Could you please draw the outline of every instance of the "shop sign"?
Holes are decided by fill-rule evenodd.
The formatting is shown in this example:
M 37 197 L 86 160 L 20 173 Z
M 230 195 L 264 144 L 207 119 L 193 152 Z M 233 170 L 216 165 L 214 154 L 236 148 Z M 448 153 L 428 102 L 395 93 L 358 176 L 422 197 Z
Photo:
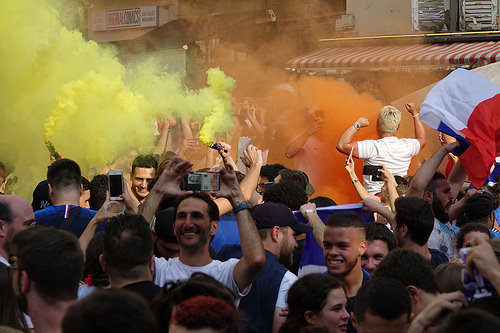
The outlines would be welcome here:
M 157 12 L 157 6 L 145 6 L 145 7 L 100 11 L 93 12 L 93 30 L 97 31 L 133 28 L 154 27 L 158 25 Z

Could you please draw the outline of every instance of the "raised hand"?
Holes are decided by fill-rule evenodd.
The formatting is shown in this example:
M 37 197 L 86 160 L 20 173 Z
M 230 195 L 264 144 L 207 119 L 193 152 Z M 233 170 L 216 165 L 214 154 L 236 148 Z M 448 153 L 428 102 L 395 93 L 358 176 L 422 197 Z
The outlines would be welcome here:
M 193 164 L 187 160 L 180 163 L 180 158 L 174 157 L 160 176 L 153 188 L 153 190 L 160 192 L 164 195 L 171 196 L 183 196 L 188 195 L 192 193 L 192 191 L 187 191 L 181 190 L 180 186 L 183 182 L 184 175 L 192 168 Z
M 244 163 L 246 167 L 250 168 L 253 164 L 258 164 L 262 165 L 263 161 L 262 156 L 262 151 L 253 145 L 249 145 L 245 151 L 244 150 L 243 155 L 241 158 L 242 162 Z
M 224 142 L 219 142 L 219 143 L 222 147 L 221 151 L 220 149 L 219 152 L 220 156 L 225 159 L 226 158 L 231 157 L 231 145 Z
M 215 169 L 214 171 L 220 174 L 220 190 L 211 192 L 214 197 L 222 197 L 228 199 L 232 203 L 237 200 L 240 200 L 241 197 L 243 197 L 236 175 L 231 165 L 227 165 L 227 169 L 220 167 Z
M 364 117 L 360 117 L 355 123 L 357 123 L 362 129 L 362 127 L 366 127 L 369 126 L 369 121 L 368 119 Z
M 418 114 L 418 111 L 416 107 L 415 103 L 411 103 L 407 102 L 406 104 L 405 102 L 405 107 L 409 113 L 413 116 Z

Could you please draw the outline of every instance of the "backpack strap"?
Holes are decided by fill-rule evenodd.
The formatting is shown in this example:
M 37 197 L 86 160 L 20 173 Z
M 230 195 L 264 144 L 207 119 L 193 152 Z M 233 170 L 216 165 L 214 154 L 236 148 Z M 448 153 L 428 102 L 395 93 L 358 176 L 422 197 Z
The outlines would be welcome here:
M 74 222 L 80 213 L 83 207 L 77 206 L 71 213 L 69 217 L 68 217 L 65 225 L 64 230 L 70 231 L 71 228 Z

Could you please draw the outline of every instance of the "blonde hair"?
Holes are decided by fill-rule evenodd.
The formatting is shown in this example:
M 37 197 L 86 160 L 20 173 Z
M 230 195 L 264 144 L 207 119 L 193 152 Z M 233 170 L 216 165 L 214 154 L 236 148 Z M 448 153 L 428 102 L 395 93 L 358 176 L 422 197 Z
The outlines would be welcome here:
M 379 112 L 378 118 L 379 126 L 380 130 L 384 133 L 388 133 L 395 134 L 397 130 L 401 120 L 401 112 L 396 108 L 389 105 L 385 105 Z

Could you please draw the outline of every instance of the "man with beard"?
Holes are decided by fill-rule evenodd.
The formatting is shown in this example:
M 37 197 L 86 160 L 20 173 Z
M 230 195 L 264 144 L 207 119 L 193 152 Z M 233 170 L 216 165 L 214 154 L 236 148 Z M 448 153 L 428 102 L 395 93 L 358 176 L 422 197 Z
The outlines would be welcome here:
M 287 307 L 286 298 L 290 287 L 298 278 L 286 268 L 292 265 L 294 249 L 298 246 L 295 238 L 297 234 L 313 232 L 311 226 L 298 222 L 290 209 L 283 204 L 268 202 L 255 207 L 251 215 L 255 222 L 266 253 L 266 264 L 254 281 L 249 294 L 242 299 L 239 308 L 247 314 L 248 324 L 248 332 L 277 332 L 286 318 L 280 315 L 282 309 Z M 242 254 L 240 245 L 224 245 L 217 255 L 217 259 L 224 260 L 231 258 L 240 258 Z
M 434 215 L 434 226 L 428 241 L 429 248 L 439 250 L 445 253 L 449 260 L 453 259 L 456 255 L 454 242 L 455 234 L 448 214 L 449 210 L 461 188 L 467 174 L 458 160 L 448 178 L 436 171 L 445 156 L 458 146 L 458 142 L 453 142 L 442 147 L 435 153 L 420 167 L 412 180 L 411 184 L 406 196 L 411 196 L 421 198 L 431 204 Z
M 187 280 L 194 272 L 201 272 L 210 275 L 232 290 L 234 294 L 241 297 L 247 294 L 253 281 L 265 264 L 265 254 L 262 243 L 257 241 L 259 236 L 253 220 L 249 212 L 250 204 L 245 202 L 234 171 L 221 168 L 214 170 L 220 174 L 220 190 L 212 193 L 218 197 L 224 197 L 231 202 L 237 221 L 243 256 L 241 259 L 230 259 L 225 262 L 211 259 L 209 252 L 209 243 L 212 237 L 217 233 L 219 220 L 219 211 L 217 205 L 208 194 L 201 192 L 184 191 L 179 188 L 185 174 L 193 165 L 188 161 L 179 163 L 175 157 L 161 175 L 153 188 L 148 200 L 153 205 L 165 196 L 184 196 L 177 201 L 174 210 L 174 232 L 179 244 L 179 257 L 167 259 L 163 258 L 155 258 L 155 271 L 154 282 L 161 287 L 168 281 Z
M 419 253 L 425 258 L 431 261 L 433 269 L 442 264 L 448 262 L 447 256 L 442 252 L 433 248 L 429 248 L 427 243 L 434 226 L 434 218 L 431 206 L 425 200 L 413 197 L 402 197 L 395 200 L 396 218 L 396 227 L 394 231 L 400 247 L 409 250 Z
M 12 237 L 17 233 L 30 227 L 35 224 L 35 220 L 32 207 L 24 198 L 14 195 L 2 195 L 0 198 L 0 262 L 10 267 L 9 262 L 8 262 Z
M 139 155 L 133 161 L 130 175 L 130 179 L 132 184 L 131 189 L 134 196 L 141 204 L 149 194 L 148 186 L 150 182 L 154 179 L 158 166 L 158 162 L 153 155 Z
M 76 237 L 69 232 L 51 227 L 34 227 L 17 233 L 12 240 L 12 250 L 10 261 L 12 265 L 13 275 L 12 281 L 14 292 L 18 297 L 20 306 L 32 319 L 35 333 L 46 333 L 61 332 L 61 323 L 67 309 L 76 302 L 79 283 L 83 272 L 83 253 Z
M 312 224 L 314 229 L 313 233 L 317 243 L 322 248 L 325 263 L 329 274 L 342 281 L 348 298 L 346 309 L 350 314 L 354 309 L 355 297 L 360 287 L 370 279 L 370 275 L 361 266 L 361 257 L 365 253 L 367 244 L 365 224 L 361 217 L 355 213 L 344 211 L 333 214 L 328 219 L 325 226 L 314 209 L 310 209 L 303 212 L 310 224 Z M 357 332 L 349 319 L 347 332 Z

